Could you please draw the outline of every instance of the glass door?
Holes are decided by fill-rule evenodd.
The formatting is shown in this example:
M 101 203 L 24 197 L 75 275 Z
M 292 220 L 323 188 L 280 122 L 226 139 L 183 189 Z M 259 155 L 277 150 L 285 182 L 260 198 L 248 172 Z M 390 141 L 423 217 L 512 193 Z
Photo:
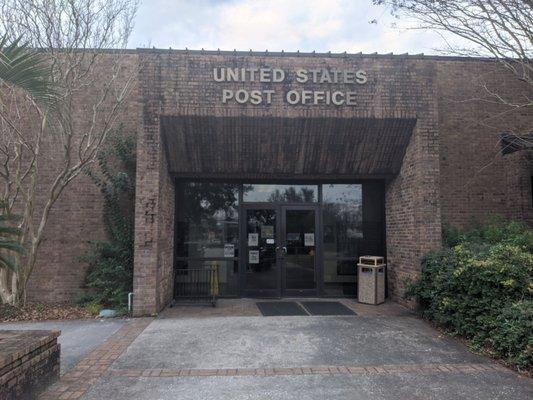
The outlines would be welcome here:
M 280 262 L 281 260 L 282 281 L 282 296 L 316 296 L 317 292 L 317 257 L 317 236 L 316 238 L 317 215 L 316 208 L 312 206 L 307 207 L 303 206 L 281 206 L 282 218 L 281 253 Z
M 317 295 L 317 263 L 317 220 L 318 214 L 315 206 L 263 204 L 256 203 L 243 205 L 242 212 L 244 224 L 242 235 L 243 240 L 242 245 L 244 257 L 242 258 L 244 286 L 244 295 L 255 297 L 312 296 Z
M 279 248 L 279 241 L 278 237 L 279 227 L 279 218 L 277 218 L 278 213 L 275 205 L 246 205 L 243 209 L 244 231 L 243 240 L 244 256 L 242 260 L 244 268 L 244 295 L 264 297 L 280 297 L 280 268 L 278 260 Z

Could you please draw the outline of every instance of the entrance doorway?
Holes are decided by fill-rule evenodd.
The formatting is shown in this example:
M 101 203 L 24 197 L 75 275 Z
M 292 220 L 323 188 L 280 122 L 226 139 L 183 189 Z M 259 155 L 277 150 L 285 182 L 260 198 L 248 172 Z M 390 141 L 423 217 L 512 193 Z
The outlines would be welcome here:
M 263 297 L 306 296 L 317 296 L 317 277 L 319 276 L 317 258 L 317 242 L 318 210 L 316 205 L 280 205 L 259 203 L 243 205 L 243 219 L 245 220 L 242 246 L 245 256 L 244 291 L 246 295 Z
M 344 183 L 319 182 L 299 184 L 244 182 L 176 181 L 175 234 L 175 269 L 195 269 L 207 266 L 217 266 L 219 273 L 219 294 L 224 297 L 243 296 L 254 297 L 313 296 L 322 297 L 350 297 L 356 294 L 356 265 L 359 255 L 385 255 L 384 206 L 384 187 L 382 182 Z

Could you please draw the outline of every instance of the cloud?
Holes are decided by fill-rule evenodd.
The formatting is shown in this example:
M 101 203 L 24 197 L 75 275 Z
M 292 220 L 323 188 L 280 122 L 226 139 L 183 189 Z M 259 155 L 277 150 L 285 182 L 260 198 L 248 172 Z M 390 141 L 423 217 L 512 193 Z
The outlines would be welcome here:
M 440 36 L 434 33 L 421 34 L 417 31 L 392 28 L 393 18 L 380 7 L 373 6 L 370 0 L 216 0 L 146 0 L 140 7 L 134 32 L 130 41 L 130 47 L 186 48 L 199 49 L 247 50 L 294 51 L 372 52 L 387 53 L 421 52 L 432 53 L 434 48 L 444 47 L 444 42 Z M 369 24 L 372 19 L 378 19 L 378 24 Z M 408 21 L 401 21 L 408 25 L 413 25 Z

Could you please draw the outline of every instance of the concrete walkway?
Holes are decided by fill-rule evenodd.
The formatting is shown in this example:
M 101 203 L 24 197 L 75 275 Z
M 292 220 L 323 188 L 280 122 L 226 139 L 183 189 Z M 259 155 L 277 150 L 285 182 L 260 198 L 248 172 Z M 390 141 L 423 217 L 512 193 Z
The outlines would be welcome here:
M 212 400 L 289 399 L 451 399 L 510 399 L 517 400 L 533 398 L 533 385 L 531 381 L 485 358 L 473 354 L 457 341 L 442 336 L 423 321 L 406 312 L 336 317 L 300 317 L 222 316 L 218 310 L 215 315 L 196 318 L 180 316 L 174 309 L 172 318 L 166 313 L 165 318 L 130 320 L 105 342 L 77 364 L 60 382 L 44 395 L 42 399 L 77 398 L 94 400 L 107 399 L 157 399 Z
M 442 338 L 424 322 L 415 318 L 373 317 L 228 317 L 221 320 L 221 318 L 156 320 L 146 329 L 112 366 L 115 370 L 164 369 L 213 369 L 278 368 L 332 366 L 371 366 L 403 364 L 479 363 L 483 359 L 465 351 L 454 339 Z

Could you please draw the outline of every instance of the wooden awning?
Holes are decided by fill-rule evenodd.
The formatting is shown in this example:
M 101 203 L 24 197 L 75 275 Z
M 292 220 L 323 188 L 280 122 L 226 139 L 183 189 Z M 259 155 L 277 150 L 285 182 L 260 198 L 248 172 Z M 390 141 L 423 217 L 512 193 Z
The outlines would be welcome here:
M 392 177 L 399 172 L 416 120 L 412 119 L 336 118 L 231 117 L 196 116 L 161 116 L 161 131 L 171 173 L 178 177 L 236 179 L 355 179 Z

